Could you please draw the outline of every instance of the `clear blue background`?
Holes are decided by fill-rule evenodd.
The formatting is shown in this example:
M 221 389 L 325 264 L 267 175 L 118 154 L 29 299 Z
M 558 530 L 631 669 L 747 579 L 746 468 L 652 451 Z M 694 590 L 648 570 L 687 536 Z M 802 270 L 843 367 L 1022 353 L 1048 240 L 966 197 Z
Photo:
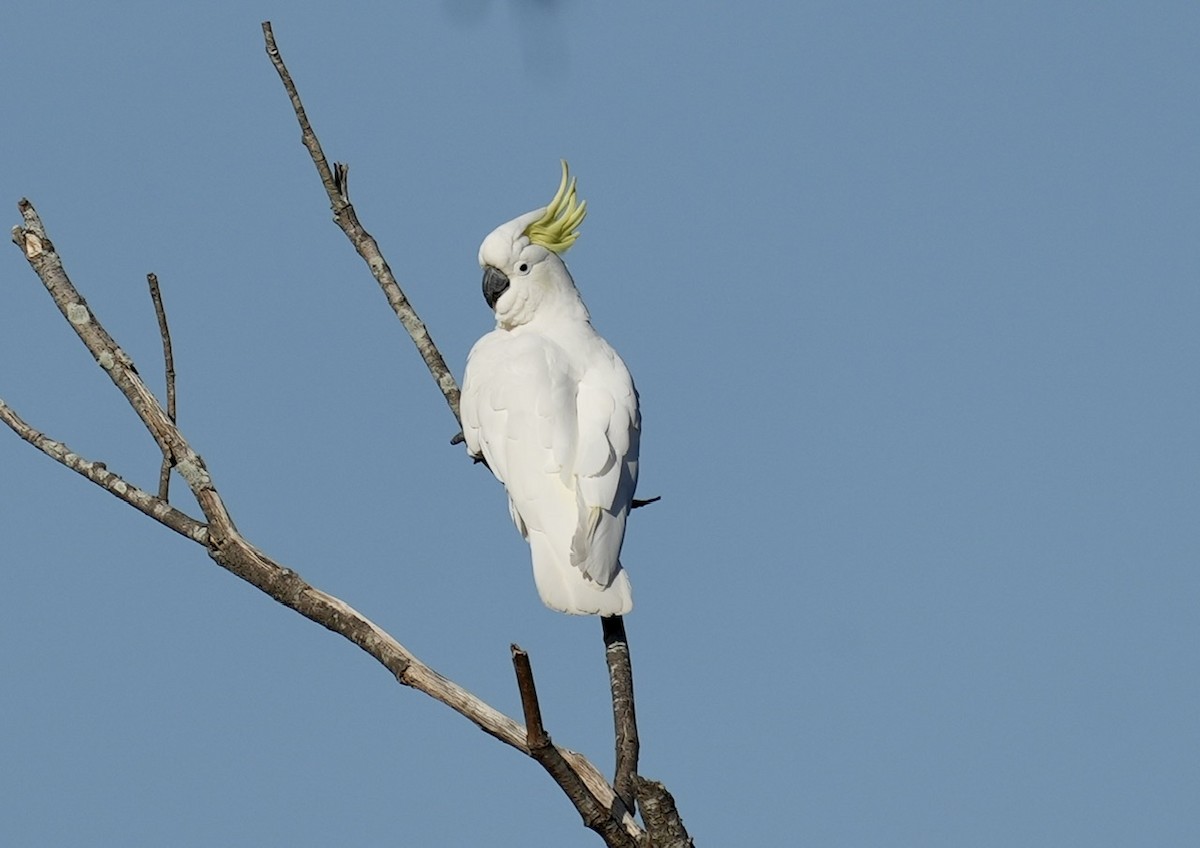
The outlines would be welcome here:
M 160 275 L 174 331 L 181 422 L 251 541 L 382 624 L 427 662 L 512 715 L 520 712 L 507 645 L 530 650 L 553 738 L 611 768 L 611 721 L 598 623 L 544 610 L 498 484 L 447 443 L 457 428 L 404 333 L 331 216 L 258 29 L 269 18 L 329 157 L 351 163 L 352 199 L 456 373 L 489 322 L 475 256 L 488 230 L 548 200 L 567 157 L 591 212 L 569 262 L 599 327 L 630 363 L 646 417 L 641 494 L 664 499 L 633 518 L 625 552 L 638 603 L 630 618 L 645 774 L 666 781 L 699 845 L 1103 846 L 1200 844 L 1200 533 L 1200 10 L 1194 3 L 443 3 L 15 3 L 0 27 L 0 201 L 14 226 L 18 197 L 31 197 L 92 308 L 160 388 L 160 348 L 144 274 Z M 7 845 L 599 845 L 541 769 L 425 697 L 398 686 L 364 654 L 217 569 L 201 551 L 0 431 L 0 843 Z M 158 450 L 54 308 L 17 249 L 0 249 L 0 396 L 38 428 L 150 489 L 157 479 Z

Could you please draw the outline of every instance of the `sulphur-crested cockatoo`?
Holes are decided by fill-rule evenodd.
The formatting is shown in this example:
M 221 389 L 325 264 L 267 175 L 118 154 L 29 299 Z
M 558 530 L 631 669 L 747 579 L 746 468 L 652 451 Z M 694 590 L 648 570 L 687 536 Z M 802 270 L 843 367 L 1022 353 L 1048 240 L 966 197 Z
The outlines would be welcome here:
M 468 357 L 461 399 L 463 431 L 469 454 L 485 461 L 507 490 L 511 517 L 531 548 L 535 584 L 545 605 L 570 614 L 622 615 L 632 608 L 631 586 L 619 558 L 638 473 L 640 418 L 637 393 L 624 362 L 591 325 L 588 311 L 561 256 L 575 241 L 585 213 L 564 160 L 560 188 L 549 205 L 503 224 L 487 236 L 479 249 L 484 298 L 496 317 L 496 328 L 475 343 Z

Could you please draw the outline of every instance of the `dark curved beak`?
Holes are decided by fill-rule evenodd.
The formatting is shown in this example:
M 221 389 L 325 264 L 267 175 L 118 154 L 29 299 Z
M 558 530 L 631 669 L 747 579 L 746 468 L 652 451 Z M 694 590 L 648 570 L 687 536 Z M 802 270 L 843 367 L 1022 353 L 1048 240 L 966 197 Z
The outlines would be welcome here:
M 482 287 L 484 297 L 489 307 L 494 309 L 496 303 L 502 294 L 509 288 L 510 282 L 508 277 L 502 272 L 491 266 L 485 266 Z

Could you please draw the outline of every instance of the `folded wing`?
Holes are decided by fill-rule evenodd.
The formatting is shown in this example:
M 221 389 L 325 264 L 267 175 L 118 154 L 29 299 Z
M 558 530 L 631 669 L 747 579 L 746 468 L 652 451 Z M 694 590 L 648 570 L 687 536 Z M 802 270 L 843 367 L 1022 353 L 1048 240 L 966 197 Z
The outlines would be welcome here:
M 603 340 L 593 335 L 586 350 L 569 352 L 561 345 L 537 334 L 515 334 L 499 331 L 483 337 L 470 353 L 462 398 L 464 434 L 470 453 L 483 457 L 507 489 L 513 521 L 531 545 L 537 587 L 547 605 L 567 612 L 613 614 L 628 612 L 632 602 L 627 578 L 618 562 L 626 520 L 636 484 L 640 426 L 636 393 L 624 364 Z

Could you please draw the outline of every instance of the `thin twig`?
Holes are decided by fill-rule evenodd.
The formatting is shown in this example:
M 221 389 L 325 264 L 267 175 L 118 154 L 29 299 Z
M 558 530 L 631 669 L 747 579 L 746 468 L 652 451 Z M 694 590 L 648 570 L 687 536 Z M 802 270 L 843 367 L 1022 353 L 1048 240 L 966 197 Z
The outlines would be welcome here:
M 166 412 L 168 418 L 172 423 L 176 423 L 176 389 L 174 363 L 171 339 L 165 310 L 157 277 L 155 273 L 148 273 L 147 279 L 155 311 L 163 347 L 167 403 Z M 164 450 L 159 481 L 159 498 L 166 502 L 169 498 L 170 473 L 174 463 L 170 455 Z
M 302 141 L 308 151 L 329 197 L 335 221 L 367 264 L 394 312 L 407 330 L 456 419 L 460 418 L 459 407 L 460 391 L 455 379 L 427 330 L 393 275 L 375 240 L 362 226 L 348 197 L 348 165 L 336 164 L 332 170 L 308 119 L 296 87 L 277 47 L 270 21 L 261 23 L 267 52 L 288 94 L 302 133 Z
M 622 813 L 611 814 L 590 790 L 552 742 L 543 725 L 540 707 L 528 654 L 514 643 L 510 648 L 526 723 L 526 737 L 529 753 L 550 775 L 573 803 L 586 826 L 598 834 L 610 848 L 635 848 L 637 842 L 621 824 Z
M 631 814 L 635 811 L 635 785 L 640 747 L 636 717 L 630 652 L 622 616 L 601 617 L 607 665 L 609 670 L 615 733 L 615 753 L 614 788 L 617 796 Z
M 0 398 L 0 420 L 21 438 L 57 462 L 79 474 L 175 532 L 203 545 L 207 545 L 208 533 L 207 525 L 176 509 L 164 501 L 130 483 L 117 474 L 108 470 L 104 463 L 88 460 L 74 452 L 65 444 L 50 438 L 30 426 Z

